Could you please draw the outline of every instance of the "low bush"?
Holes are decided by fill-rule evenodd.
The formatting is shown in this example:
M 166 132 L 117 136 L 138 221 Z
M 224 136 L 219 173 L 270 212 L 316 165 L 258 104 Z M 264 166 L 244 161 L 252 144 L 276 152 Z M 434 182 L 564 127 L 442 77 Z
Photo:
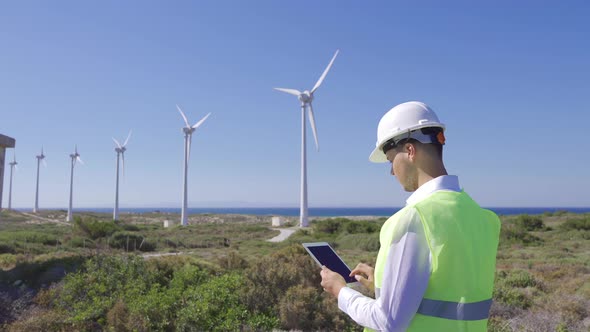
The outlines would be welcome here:
M 41 232 L 37 231 L 19 230 L 18 231 L 8 232 L 3 232 L 0 236 L 0 241 L 5 244 L 12 243 L 10 246 L 14 248 L 16 243 L 24 243 L 28 244 L 32 243 L 36 243 L 44 245 L 55 245 L 59 243 L 58 239 L 55 235 Z
M 68 246 L 72 248 L 94 248 L 96 247 L 95 242 L 91 240 L 86 238 L 80 237 L 75 236 L 75 237 L 70 238 L 67 243 Z
M 4 243 L 0 243 L 0 254 L 12 254 L 16 253 L 16 251 L 14 245 L 15 244 Z
M 340 249 L 353 249 L 376 252 L 380 249 L 380 241 L 378 232 L 372 234 L 353 234 L 345 235 L 340 237 L 336 239 L 337 244 Z
M 519 243 L 525 245 L 535 245 L 539 244 L 543 242 L 540 238 L 529 233 L 524 229 L 514 224 L 510 223 L 504 223 L 501 228 L 500 235 L 500 244 L 512 244 Z
M 242 270 L 246 269 L 249 265 L 247 260 L 235 251 L 230 251 L 227 255 L 223 256 L 218 259 L 219 265 L 223 268 L 227 270 Z
M 109 246 L 112 248 L 121 249 L 127 251 L 133 251 L 137 250 L 145 252 L 154 251 L 156 247 L 155 243 L 150 242 L 146 240 L 144 236 L 140 234 L 130 232 L 120 231 L 122 232 L 117 232 L 112 235 L 109 240 Z
M 333 234 L 337 234 L 342 230 L 345 223 L 350 220 L 343 218 L 331 218 L 329 219 L 320 220 L 312 222 L 312 228 L 315 233 Z
M 77 216 L 74 219 L 74 225 L 76 230 L 81 233 L 89 237 L 94 240 L 99 239 L 97 238 L 107 237 L 122 229 L 113 221 L 100 221 L 96 219 L 92 218 L 84 218 Z
M 542 288 L 541 283 L 537 280 L 528 272 L 524 270 L 514 270 L 508 273 L 504 279 L 504 284 L 511 287 L 521 288 L 532 287 Z
M 12 267 L 16 264 L 17 260 L 17 256 L 13 254 L 0 254 L 0 268 L 8 268 Z
M 495 286 L 493 293 L 493 299 L 510 307 L 520 309 L 527 309 L 533 304 L 532 297 L 535 293 L 539 293 L 544 288 L 541 282 L 536 279 L 528 271 L 520 270 L 507 271 L 501 271 L 496 274 Z
M 534 231 L 541 230 L 544 228 L 544 224 L 541 218 L 533 216 L 528 215 L 524 214 L 526 215 L 519 215 L 515 221 L 515 224 L 519 227 L 527 231 Z
M 349 222 L 345 224 L 344 229 L 347 233 L 351 234 L 364 233 L 374 233 L 379 231 L 381 226 L 380 224 L 374 222 L 366 221 L 349 221 Z
M 559 226 L 563 229 L 568 230 L 583 230 L 587 231 L 590 230 L 590 218 L 585 218 L 569 219 Z

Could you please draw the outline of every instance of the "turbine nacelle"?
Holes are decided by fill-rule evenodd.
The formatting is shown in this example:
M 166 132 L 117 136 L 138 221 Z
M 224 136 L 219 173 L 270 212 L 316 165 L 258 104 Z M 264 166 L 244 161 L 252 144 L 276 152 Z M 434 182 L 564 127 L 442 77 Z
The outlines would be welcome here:
M 186 135 L 190 135 L 194 132 L 196 128 L 188 127 L 185 127 L 181 128 L 182 132 Z

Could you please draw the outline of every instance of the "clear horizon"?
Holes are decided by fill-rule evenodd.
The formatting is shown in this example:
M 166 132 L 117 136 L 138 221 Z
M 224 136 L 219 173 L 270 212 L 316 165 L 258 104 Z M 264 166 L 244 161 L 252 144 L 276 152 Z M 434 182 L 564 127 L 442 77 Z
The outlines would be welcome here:
M 0 4 L 0 39 L 4 42 L 0 58 L 0 134 L 16 138 L 16 150 L 7 148 L 2 208 L 7 207 L 10 166 L 15 151 L 19 169 L 13 179 L 13 208 L 26 209 L 34 206 L 36 157 L 43 145 L 48 166 L 40 170 L 40 209 L 68 205 L 69 157 L 76 144 L 85 164 L 75 166 L 73 208 L 114 205 L 115 147 L 111 137 L 121 141 L 133 130 L 125 155 L 126 173 L 120 183 L 120 206 L 181 206 L 183 148 L 182 119 L 174 105 L 179 104 L 192 124 L 211 111 L 211 117 L 194 133 L 189 168 L 189 201 L 196 205 L 232 203 L 299 206 L 301 117 L 297 99 L 272 88 L 311 89 L 337 48 L 341 52 L 313 100 L 320 150 L 316 152 L 309 122 L 307 128 L 308 190 L 309 206 L 402 207 L 409 194 L 403 191 L 385 164 L 371 164 L 367 159 L 375 143 L 377 122 L 394 105 L 415 99 L 429 104 L 447 127 L 444 157 L 448 172 L 459 176 L 461 186 L 482 206 L 509 207 L 590 207 L 589 142 L 586 136 L 590 110 L 584 97 L 590 90 L 590 45 L 585 41 L 590 30 L 590 2 L 580 1 L 542 3 L 501 1 L 486 4 L 458 1 L 393 4 L 382 0 L 374 3 L 258 2 L 207 3 L 183 1 L 166 4 L 146 1 L 83 3 L 64 1 L 7 2 Z

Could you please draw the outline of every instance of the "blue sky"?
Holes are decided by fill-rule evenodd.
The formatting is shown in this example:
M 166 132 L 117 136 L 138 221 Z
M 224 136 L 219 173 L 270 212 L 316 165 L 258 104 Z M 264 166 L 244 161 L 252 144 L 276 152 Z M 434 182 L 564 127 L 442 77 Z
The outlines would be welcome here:
M 40 208 L 68 206 L 69 156 L 76 143 L 85 165 L 75 167 L 74 207 L 107 207 L 113 205 L 115 153 L 111 136 L 123 141 L 130 129 L 134 130 L 126 154 L 126 173 L 120 191 L 122 207 L 179 207 L 181 202 L 183 147 L 182 120 L 174 105 L 180 104 L 192 124 L 209 112 L 213 114 L 194 134 L 189 173 L 189 207 L 298 206 L 300 173 L 300 113 L 297 98 L 275 91 L 272 87 L 311 89 L 337 48 L 342 50 L 313 102 L 321 151 L 308 144 L 309 206 L 402 206 L 407 197 L 385 164 L 371 164 L 367 158 L 375 144 L 377 122 L 394 105 L 414 99 L 428 103 L 447 126 L 445 160 L 449 173 L 459 175 L 462 187 L 484 206 L 590 206 L 588 166 L 590 162 L 588 131 L 590 112 L 588 101 L 590 64 L 590 5 L 585 1 L 503 1 L 489 2 L 419 1 L 415 2 L 255 1 L 4 1 L 0 3 L 0 133 L 17 139 L 16 156 L 20 166 L 14 177 L 13 206 L 25 208 L 34 206 L 36 156 L 43 144 L 49 167 L 41 169 Z M 9 169 L 5 171 L 3 206 L 7 205 Z M 7 150 L 7 162 L 12 159 L 13 150 Z M 308 126 L 308 143 L 314 142 Z

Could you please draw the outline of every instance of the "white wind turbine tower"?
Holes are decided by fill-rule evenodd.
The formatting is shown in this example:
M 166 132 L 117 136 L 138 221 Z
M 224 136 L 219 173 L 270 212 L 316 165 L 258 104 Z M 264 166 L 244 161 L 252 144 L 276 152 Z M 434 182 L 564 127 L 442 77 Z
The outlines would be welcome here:
M 310 91 L 306 90 L 302 92 L 294 89 L 276 88 L 273 89 L 297 96 L 301 104 L 301 176 L 300 211 L 300 227 L 307 227 L 308 225 L 307 183 L 306 152 L 306 131 L 305 110 L 307 107 L 311 126 L 313 132 L 316 148 L 319 152 L 319 147 L 312 105 L 312 101 L 314 97 L 314 93 L 322 83 L 326 76 L 339 52 L 337 49 L 330 62 L 314 86 Z
M 46 161 L 44 160 L 45 156 L 43 151 L 43 147 L 42 146 L 41 153 L 41 154 L 36 156 L 37 161 L 37 165 L 36 186 L 35 203 L 34 207 L 33 212 L 36 213 L 39 211 L 38 201 L 39 195 L 39 172 L 41 160 L 46 167 Z
M 188 121 L 187 118 L 178 105 L 175 105 L 183 118 L 186 126 L 182 128 L 185 137 L 184 150 L 184 161 L 183 184 L 183 200 L 181 214 L 181 223 L 183 226 L 187 225 L 187 181 L 188 161 L 190 156 L 190 152 L 192 137 L 193 132 L 209 117 L 211 113 L 209 113 L 200 120 L 195 125 L 191 126 Z
M 13 177 L 13 173 L 14 169 L 18 169 L 16 165 L 18 164 L 16 161 L 15 152 L 13 156 L 13 161 L 9 163 L 11 171 L 10 172 L 9 192 L 8 201 L 8 210 L 11 210 L 12 190 Z
M 123 169 L 123 175 L 125 172 L 125 161 L 124 154 L 126 150 L 126 146 L 128 142 L 131 135 L 131 131 L 130 131 L 127 138 L 122 146 L 114 137 L 113 140 L 116 145 L 115 150 L 117 154 L 116 167 L 116 177 L 115 200 L 115 204 L 113 214 L 113 220 L 118 220 L 119 210 L 119 160 L 122 159 Z
M 71 168 L 70 187 L 69 204 L 67 216 L 66 221 L 69 221 L 68 222 L 72 220 L 72 209 L 73 187 L 73 181 L 74 167 L 77 161 L 84 165 L 77 150 L 77 145 L 75 148 L 75 152 L 72 154 L 70 154 L 71 162 Z

